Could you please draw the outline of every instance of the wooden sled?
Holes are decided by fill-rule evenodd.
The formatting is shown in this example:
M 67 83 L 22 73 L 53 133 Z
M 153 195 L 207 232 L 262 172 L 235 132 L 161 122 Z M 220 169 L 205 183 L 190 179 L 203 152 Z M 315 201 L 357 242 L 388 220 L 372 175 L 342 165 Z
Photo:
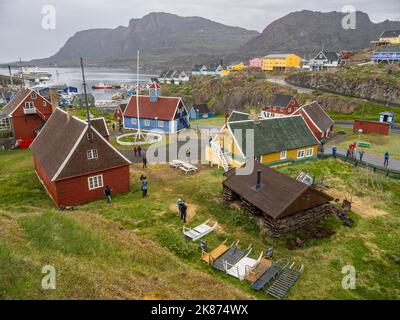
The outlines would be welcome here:
M 258 264 L 252 267 L 247 267 L 244 279 L 253 283 L 254 282 L 263 275 L 266 271 L 271 265 L 273 260 L 267 257 L 262 257 Z
M 227 251 L 230 247 L 231 246 L 227 246 L 226 243 L 227 240 L 224 240 L 223 242 L 211 251 L 210 252 L 206 252 L 203 250 L 202 249 L 201 259 L 211 265 L 215 260 Z M 232 243 L 231 247 L 233 245 Z

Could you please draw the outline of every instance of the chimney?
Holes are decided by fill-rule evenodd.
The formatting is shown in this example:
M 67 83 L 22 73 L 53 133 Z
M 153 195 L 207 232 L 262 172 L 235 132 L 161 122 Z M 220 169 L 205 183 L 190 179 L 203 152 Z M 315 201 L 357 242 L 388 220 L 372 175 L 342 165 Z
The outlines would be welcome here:
M 251 188 L 251 190 L 257 192 L 261 190 L 266 185 L 263 183 L 261 183 L 261 170 L 258 169 L 257 172 L 256 185 Z
M 52 111 L 54 111 L 57 107 L 58 109 L 59 103 L 59 96 L 56 88 L 50 88 L 50 101 L 52 105 Z
M 70 104 L 67 108 L 67 117 L 69 121 L 75 114 L 75 108 L 71 105 Z

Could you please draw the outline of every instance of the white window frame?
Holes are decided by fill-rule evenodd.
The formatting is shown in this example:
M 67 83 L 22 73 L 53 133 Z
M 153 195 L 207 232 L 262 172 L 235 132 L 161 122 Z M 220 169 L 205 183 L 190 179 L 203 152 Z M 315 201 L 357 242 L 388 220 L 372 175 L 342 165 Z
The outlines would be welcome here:
M 288 108 L 288 109 L 289 114 L 292 110 L 291 108 Z
M 131 118 L 131 124 L 133 125 L 137 125 L 137 119 L 135 118 Z
M 309 148 L 307 149 L 306 150 L 305 156 L 307 157 L 309 157 L 313 156 L 313 148 Z
M 47 102 L 45 101 L 43 101 L 42 104 L 43 107 L 46 107 L 47 106 Z
M 93 132 L 90 131 L 86 133 L 86 136 L 88 141 L 92 141 L 94 137 Z
M 280 153 L 280 160 L 285 160 L 287 157 L 287 150 L 282 150 Z
M 89 190 L 93 190 L 96 189 L 101 188 L 104 186 L 103 179 L 103 175 L 98 175 L 94 176 L 88 177 L 88 186 Z
M 151 126 L 151 120 L 145 119 L 144 121 L 144 125 L 147 126 Z
M 161 120 L 157 121 L 157 126 L 160 128 L 164 128 L 164 121 L 159 121 Z
M 24 108 L 27 109 L 33 109 L 35 108 L 34 103 L 35 102 L 30 101 L 26 101 L 25 104 Z
M 7 131 L 11 129 L 11 123 L 10 118 L 6 117 L 7 118 L 1 118 L 0 121 L 0 131 Z
M 303 148 L 302 150 L 298 150 L 297 153 L 297 159 L 301 159 L 305 157 L 305 151 Z
M 91 150 L 87 150 L 87 159 L 89 160 L 94 159 L 98 159 L 98 150 L 96 149 L 89 149 Z
M 30 95 L 30 98 L 34 100 L 37 99 L 37 94 L 34 92 L 33 91 Z

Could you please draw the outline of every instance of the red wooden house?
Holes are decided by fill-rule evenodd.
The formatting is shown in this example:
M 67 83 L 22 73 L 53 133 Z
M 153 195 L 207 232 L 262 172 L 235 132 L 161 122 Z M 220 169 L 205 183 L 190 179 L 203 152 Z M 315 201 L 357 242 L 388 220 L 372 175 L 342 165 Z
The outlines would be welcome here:
M 114 113 L 114 120 L 117 122 L 122 124 L 123 120 L 123 114 L 126 108 L 127 104 L 128 103 L 121 103 L 115 108 Z
M 273 100 L 272 103 L 263 110 L 262 115 L 267 118 L 274 117 L 287 116 L 291 114 L 296 111 L 299 107 L 299 105 L 295 97 L 290 95 L 276 95 Z
M 318 141 L 320 141 L 323 139 L 328 139 L 331 135 L 333 128 L 334 122 L 318 103 L 314 101 L 308 104 L 302 106 L 293 113 L 293 115 L 301 115 Z
M 64 206 L 72 206 L 103 198 L 103 187 L 107 185 L 111 188 L 113 194 L 130 191 L 130 175 L 129 171 L 130 161 L 126 158 L 105 139 L 95 126 L 77 118 L 70 112 L 66 112 L 57 108 L 30 147 L 32 151 L 35 168 L 39 178 L 57 207 Z M 103 128 L 104 133 L 107 130 Z
M 51 102 L 32 89 L 24 88 L 19 91 L 16 95 L 0 112 L 0 117 L 1 125 L 0 130 L 4 131 L 8 130 L 21 145 L 29 146 L 40 130 L 53 112 L 53 108 Z

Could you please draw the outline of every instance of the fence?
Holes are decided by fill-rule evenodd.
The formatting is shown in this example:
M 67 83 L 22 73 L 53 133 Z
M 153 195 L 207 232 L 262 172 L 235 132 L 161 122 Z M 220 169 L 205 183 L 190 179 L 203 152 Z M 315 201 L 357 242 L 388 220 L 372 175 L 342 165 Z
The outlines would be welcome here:
M 354 158 L 350 157 L 346 157 L 345 155 L 339 154 L 337 153 L 335 157 L 336 158 L 342 160 L 355 166 L 355 167 L 359 167 L 369 169 L 376 173 L 382 174 L 386 176 L 391 178 L 400 179 L 400 171 L 387 168 L 384 167 L 371 164 L 364 161 L 360 161 Z M 319 153 L 318 158 L 322 159 L 326 159 L 334 156 L 330 154 L 320 154 Z

